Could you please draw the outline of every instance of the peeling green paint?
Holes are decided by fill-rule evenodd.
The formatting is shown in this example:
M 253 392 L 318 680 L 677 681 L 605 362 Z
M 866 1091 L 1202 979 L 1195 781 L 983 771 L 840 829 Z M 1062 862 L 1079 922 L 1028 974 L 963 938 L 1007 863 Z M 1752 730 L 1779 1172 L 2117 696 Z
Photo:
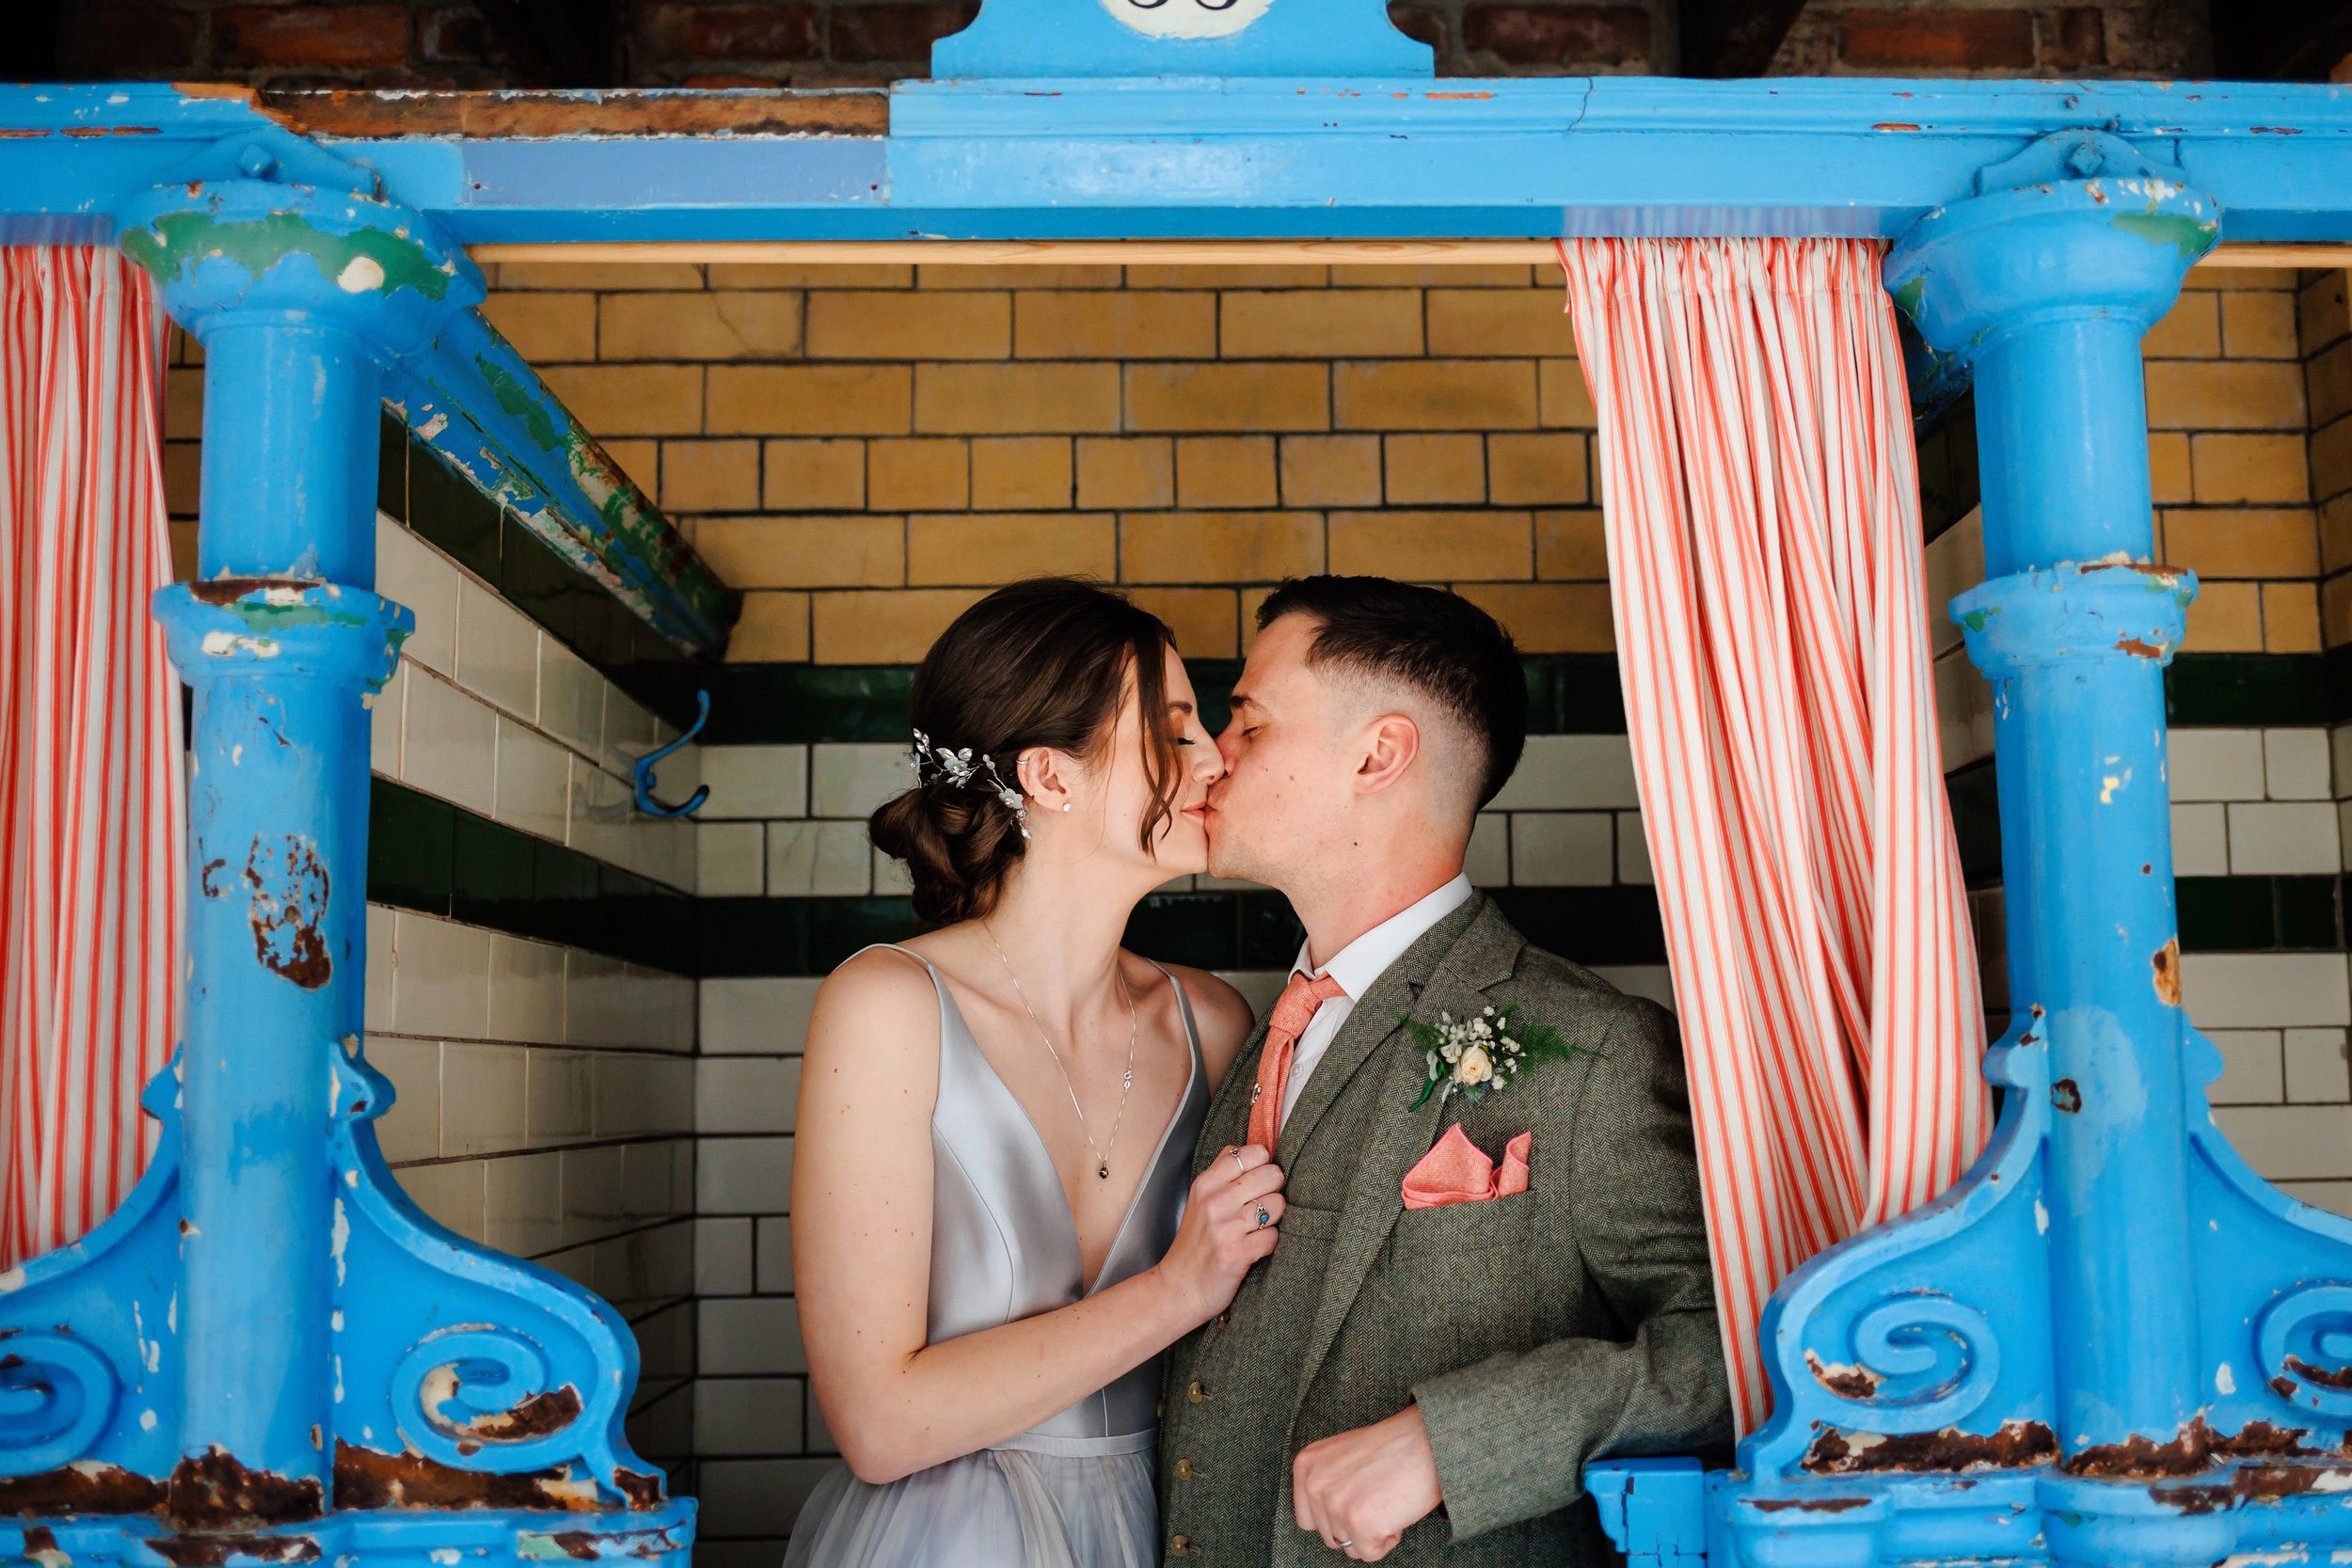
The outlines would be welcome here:
M 299 213 L 275 213 L 257 219 L 221 220 L 205 212 L 180 212 L 162 215 L 151 226 L 125 230 L 119 242 L 131 258 L 161 281 L 178 280 L 207 257 L 221 256 L 238 264 L 257 279 L 289 254 L 308 254 L 325 276 L 348 292 L 391 293 L 407 287 L 435 301 L 444 298 L 453 278 L 414 241 L 363 226 L 342 235 L 321 230 Z
M 2194 261 L 2210 248 L 2217 236 L 2217 221 L 2177 214 L 2153 213 L 2118 213 L 2109 219 L 2116 228 L 2155 245 L 2174 246 L 2185 261 Z
M 311 626 L 364 626 L 372 624 L 373 617 L 308 602 L 273 603 L 240 597 L 221 607 L 254 631 L 280 632 Z
M 1915 320 L 1926 293 L 1926 279 L 1924 276 L 1916 276 L 1904 282 L 1894 291 L 1895 302 L 1903 314 Z
M 1967 629 L 1980 633 L 1984 630 L 1989 613 L 1987 610 L 1979 608 L 1966 612 L 1961 617 L 1961 622 Z
M 527 433 L 540 449 L 552 453 L 564 445 L 564 436 L 540 398 L 513 372 L 485 356 L 476 356 L 474 362 L 504 412 L 522 420 Z

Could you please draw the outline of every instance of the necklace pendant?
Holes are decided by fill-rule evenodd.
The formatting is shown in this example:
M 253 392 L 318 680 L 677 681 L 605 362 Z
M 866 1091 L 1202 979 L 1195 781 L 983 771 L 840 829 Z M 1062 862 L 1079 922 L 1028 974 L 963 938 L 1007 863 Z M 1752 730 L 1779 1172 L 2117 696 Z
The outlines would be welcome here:
M 1098 1166 L 1098 1178 L 1106 1181 L 1110 1175 L 1108 1164 L 1105 1161 Z

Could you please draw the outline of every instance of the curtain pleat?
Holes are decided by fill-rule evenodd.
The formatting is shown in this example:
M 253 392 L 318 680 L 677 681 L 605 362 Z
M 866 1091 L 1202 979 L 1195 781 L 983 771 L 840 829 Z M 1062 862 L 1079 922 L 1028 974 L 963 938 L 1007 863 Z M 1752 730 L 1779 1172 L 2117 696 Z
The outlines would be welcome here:
M 1851 240 L 1593 240 L 1562 243 L 1569 308 L 1596 407 L 1614 627 L 1645 829 L 1660 898 L 1686 1057 L 1736 1411 L 1743 1433 L 1769 1413 L 1757 1323 L 1772 1289 L 1799 1263 L 1847 1236 L 1922 1204 L 1953 1182 L 1985 1144 L 1991 1117 L 1979 1067 L 1985 1043 L 1976 955 L 1942 773 L 1931 687 L 1915 459 L 1902 358 L 1876 243 Z
M 111 249 L 0 246 L 0 1270 L 80 1237 L 106 1216 L 131 1189 L 154 1144 L 136 1101 L 146 1081 L 165 1065 L 177 1034 L 184 826 L 179 686 L 148 604 L 172 575 L 161 466 L 162 315 L 147 276 Z

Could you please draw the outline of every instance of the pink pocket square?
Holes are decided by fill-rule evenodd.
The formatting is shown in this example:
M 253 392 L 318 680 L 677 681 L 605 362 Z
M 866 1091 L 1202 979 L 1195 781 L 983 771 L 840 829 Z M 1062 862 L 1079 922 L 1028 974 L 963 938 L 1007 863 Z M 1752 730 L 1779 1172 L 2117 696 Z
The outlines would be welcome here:
M 1401 1189 L 1406 1209 L 1421 1209 L 1484 1200 L 1522 1193 L 1528 1188 L 1532 1132 L 1521 1132 L 1508 1142 L 1499 1172 L 1493 1162 L 1454 1124 L 1406 1175 Z

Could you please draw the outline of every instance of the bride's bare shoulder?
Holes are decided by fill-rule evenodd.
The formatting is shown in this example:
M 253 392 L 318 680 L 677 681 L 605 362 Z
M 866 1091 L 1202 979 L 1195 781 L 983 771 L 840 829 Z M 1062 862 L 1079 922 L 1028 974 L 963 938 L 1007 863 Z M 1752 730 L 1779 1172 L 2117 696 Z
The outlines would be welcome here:
M 837 966 L 819 987 L 811 1022 L 809 1047 L 814 1054 L 843 1036 L 854 1036 L 861 1053 L 934 1051 L 938 999 L 930 973 L 922 959 L 903 948 L 878 945 L 863 950 Z

